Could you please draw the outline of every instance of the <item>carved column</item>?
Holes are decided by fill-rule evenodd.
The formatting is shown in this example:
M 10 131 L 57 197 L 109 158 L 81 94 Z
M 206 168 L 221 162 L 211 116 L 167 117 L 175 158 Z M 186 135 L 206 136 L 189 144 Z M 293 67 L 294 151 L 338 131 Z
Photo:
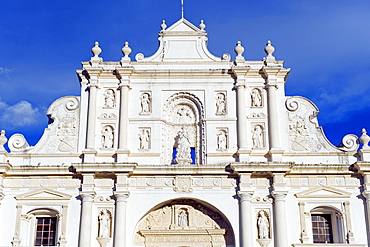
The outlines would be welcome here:
M 287 228 L 286 209 L 285 202 L 285 198 L 288 192 L 286 190 L 286 185 L 284 179 L 284 173 L 277 173 L 273 175 L 273 190 L 271 194 L 274 198 L 274 220 L 275 226 L 274 231 L 275 247 L 287 247 L 288 245 L 287 233 L 288 229 Z
M 278 150 L 281 149 L 280 146 L 279 129 L 278 124 L 279 126 L 278 115 L 276 97 L 277 86 L 274 82 L 274 80 L 269 80 L 269 82 L 266 87 L 267 87 L 268 95 L 268 119 L 269 137 L 270 149 L 274 150 L 274 149 Z
M 249 155 L 251 151 L 248 148 L 247 122 L 246 117 L 247 116 L 246 109 L 246 100 L 245 96 L 246 92 L 245 87 L 246 89 L 246 84 L 245 77 L 250 68 L 248 67 L 237 67 L 232 68 L 233 72 L 237 79 L 235 84 L 237 100 L 237 131 L 238 149 L 239 161 L 249 161 Z
M 128 85 L 122 85 L 121 83 L 120 88 L 120 111 L 119 132 L 119 149 L 127 149 L 127 144 L 128 124 L 128 89 L 129 91 Z
M 80 247 L 92 246 L 91 245 L 91 235 L 92 215 L 92 205 L 94 197 L 94 193 L 87 193 L 81 192 L 80 195 L 82 199 L 81 214 L 80 225 L 79 246 Z
M 274 208 L 275 236 L 275 247 L 286 247 L 288 246 L 287 235 L 287 225 L 286 214 L 285 203 L 285 199 L 287 192 L 285 191 L 273 191 L 272 194 L 275 200 L 274 201 Z
M 253 219 L 252 215 L 251 199 L 253 195 L 254 191 L 241 191 L 237 193 L 240 198 L 240 220 L 241 218 L 240 235 L 241 247 L 249 247 L 254 245 L 253 230 Z
M 117 162 L 122 162 L 127 161 L 128 157 L 129 151 L 127 143 L 128 139 L 128 117 L 129 103 L 128 99 L 129 95 L 129 88 L 130 76 L 134 69 L 130 67 L 126 67 L 124 68 L 117 68 L 116 71 L 120 81 L 119 85 L 120 91 L 120 101 L 119 124 L 119 132 L 118 143 L 117 158 Z
M 97 88 L 98 88 L 97 84 L 91 84 L 87 87 L 89 87 L 89 103 L 88 112 L 87 137 L 86 148 L 89 149 L 94 149 L 95 147 L 95 142 L 96 126 L 95 122 L 96 118 L 96 102 Z
M 114 240 L 114 247 L 125 247 L 126 245 L 126 212 L 127 198 L 129 197 L 129 193 L 127 192 L 125 193 L 115 193 L 116 201 L 115 219 Z
M 281 67 L 277 66 L 263 66 L 263 72 L 266 79 L 267 100 L 268 114 L 268 121 L 269 139 L 270 151 L 269 151 L 272 161 L 281 161 L 282 157 L 283 151 L 281 147 L 280 137 L 280 133 L 279 133 L 283 123 L 282 119 L 279 119 L 279 110 L 284 108 L 283 101 L 284 103 L 284 86 L 285 78 L 289 71 L 289 69 L 285 69 Z

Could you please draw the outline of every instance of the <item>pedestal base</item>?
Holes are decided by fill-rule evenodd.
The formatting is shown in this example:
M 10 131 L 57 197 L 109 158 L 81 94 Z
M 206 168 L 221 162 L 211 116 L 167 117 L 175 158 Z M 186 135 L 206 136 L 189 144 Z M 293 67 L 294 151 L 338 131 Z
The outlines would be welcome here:
M 99 243 L 101 247 L 106 247 L 106 245 L 110 242 L 111 238 L 107 237 L 98 237 L 97 240 Z
M 268 247 L 269 243 L 270 245 L 271 239 L 258 239 L 256 240 L 260 245 L 262 247 Z

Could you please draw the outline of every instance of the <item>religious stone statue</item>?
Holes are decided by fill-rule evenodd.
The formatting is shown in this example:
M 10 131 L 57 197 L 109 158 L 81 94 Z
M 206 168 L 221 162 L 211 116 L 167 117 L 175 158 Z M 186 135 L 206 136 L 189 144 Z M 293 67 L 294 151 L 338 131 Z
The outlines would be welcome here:
M 178 216 L 178 226 L 183 227 L 187 227 L 188 225 L 188 216 L 186 211 L 182 210 L 180 214 Z
M 139 135 L 140 145 L 140 149 L 145 150 L 145 149 L 149 149 L 150 137 L 150 133 L 148 129 L 144 129 L 142 130 L 141 130 Z
M 223 150 L 227 149 L 227 139 L 226 134 L 224 130 L 220 130 L 217 135 L 217 147 L 219 150 Z
M 141 99 L 141 112 L 139 113 L 150 113 L 151 105 L 151 101 L 149 93 L 143 93 L 141 96 L 140 101 Z
M 254 107 L 261 107 L 262 105 L 262 99 L 261 92 L 257 89 L 253 89 L 251 93 L 251 106 Z
M 177 117 L 178 123 L 183 124 L 187 123 L 191 123 L 193 121 L 192 118 L 192 113 L 189 107 L 182 105 L 184 106 L 180 106 L 176 113 Z
M 256 148 L 262 148 L 264 147 L 263 136 L 263 130 L 261 126 L 260 125 L 256 125 L 253 130 L 252 138 L 253 142 L 253 147 Z
M 264 211 L 260 211 L 257 223 L 258 227 L 259 239 L 268 239 L 269 237 L 269 219 L 265 216 L 265 212 Z
M 192 160 L 191 161 L 191 156 L 190 151 L 191 151 L 189 138 L 187 133 L 184 128 L 183 126 L 178 133 L 177 140 L 177 151 L 176 158 L 175 160 L 177 164 L 190 164 Z
M 112 127 L 108 126 L 106 126 L 103 128 L 102 135 L 102 147 L 105 148 L 113 148 L 113 144 L 114 136 L 113 132 Z
M 105 238 L 109 238 L 110 236 L 110 217 L 107 209 L 100 211 L 98 218 L 99 220 L 99 237 Z
M 115 94 L 113 90 L 111 89 L 109 89 L 105 91 L 104 96 L 104 106 L 106 107 L 113 108 L 115 105 Z
M 216 114 L 225 114 L 226 112 L 226 101 L 225 94 L 221 93 L 218 93 L 216 97 Z

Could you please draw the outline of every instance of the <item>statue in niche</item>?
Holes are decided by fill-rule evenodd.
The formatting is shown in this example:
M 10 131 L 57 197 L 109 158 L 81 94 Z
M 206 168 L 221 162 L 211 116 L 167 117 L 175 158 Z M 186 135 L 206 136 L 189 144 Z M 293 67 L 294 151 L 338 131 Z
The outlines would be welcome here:
M 223 150 L 227 149 L 227 138 L 226 134 L 224 130 L 220 130 L 217 135 L 217 147 L 219 150 Z
M 113 143 L 114 137 L 113 130 L 111 126 L 106 126 L 103 128 L 102 135 L 102 147 L 105 148 L 113 148 Z
M 113 90 L 111 89 L 109 89 L 105 91 L 104 96 L 104 103 L 105 101 L 104 106 L 106 107 L 113 108 L 115 105 L 115 94 Z
M 225 94 L 222 93 L 218 93 L 216 97 L 216 114 L 226 114 L 226 99 Z
M 262 148 L 264 147 L 263 136 L 263 128 L 259 125 L 255 125 L 254 129 L 253 130 L 252 138 L 253 142 L 253 147 L 256 148 Z
M 253 89 L 251 93 L 251 106 L 254 107 L 261 107 L 262 105 L 262 98 L 260 90 L 256 89 Z
M 179 213 L 178 218 L 178 226 L 183 227 L 187 227 L 188 225 L 188 215 L 186 211 L 184 210 L 183 210 Z
M 150 137 L 150 133 L 149 129 L 142 129 L 139 134 L 140 145 L 140 149 L 144 150 L 149 149 Z
M 178 133 L 177 138 L 177 151 L 176 158 L 175 160 L 177 164 L 190 164 L 192 160 L 191 161 L 191 156 L 190 152 L 191 150 L 189 138 L 187 133 L 184 128 L 183 126 Z
M 100 212 L 98 217 L 99 221 L 99 237 L 104 238 L 109 238 L 110 236 L 110 217 L 109 213 L 107 209 L 105 209 Z
M 264 211 L 260 211 L 257 223 L 258 229 L 259 239 L 268 239 L 269 237 L 269 220 L 266 216 Z
M 150 94 L 148 93 L 143 93 L 140 98 L 141 104 L 141 112 L 139 113 L 150 113 L 151 111 L 150 112 L 151 106 L 151 101 Z

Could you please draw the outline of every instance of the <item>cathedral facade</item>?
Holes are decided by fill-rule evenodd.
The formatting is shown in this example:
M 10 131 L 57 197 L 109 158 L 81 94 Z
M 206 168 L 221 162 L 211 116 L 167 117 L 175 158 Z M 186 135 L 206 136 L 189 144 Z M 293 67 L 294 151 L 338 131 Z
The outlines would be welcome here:
M 122 49 L 123 58 L 116 62 L 105 62 L 100 55 L 102 51 L 97 41 L 92 49 L 94 56 L 77 71 L 81 87 L 81 96 L 65 96 L 52 103 L 47 112 L 50 122 L 36 146 L 30 146 L 22 133 L 7 138 L 2 130 L 0 140 L 0 246 L 127 247 L 271 247 L 347 246 L 360 247 L 370 246 L 370 156 L 369 137 L 364 129 L 360 138 L 351 134 L 344 136 L 341 146 L 334 146 L 326 138 L 317 120 L 318 108 L 304 97 L 285 95 L 284 87 L 290 70 L 273 56 L 274 48 L 268 40 L 263 61 L 246 61 L 243 55 L 244 49 L 240 41 L 235 48 L 236 58 L 232 62 L 230 54 L 224 53 L 221 58 L 213 55 L 207 50 L 207 35 L 203 20 L 198 27 L 183 18 L 168 28 L 163 20 L 159 34 L 159 48 L 155 54 L 148 57 L 140 53 L 131 60 L 131 49 L 127 41 Z M 6 143 L 10 152 L 3 149 Z

